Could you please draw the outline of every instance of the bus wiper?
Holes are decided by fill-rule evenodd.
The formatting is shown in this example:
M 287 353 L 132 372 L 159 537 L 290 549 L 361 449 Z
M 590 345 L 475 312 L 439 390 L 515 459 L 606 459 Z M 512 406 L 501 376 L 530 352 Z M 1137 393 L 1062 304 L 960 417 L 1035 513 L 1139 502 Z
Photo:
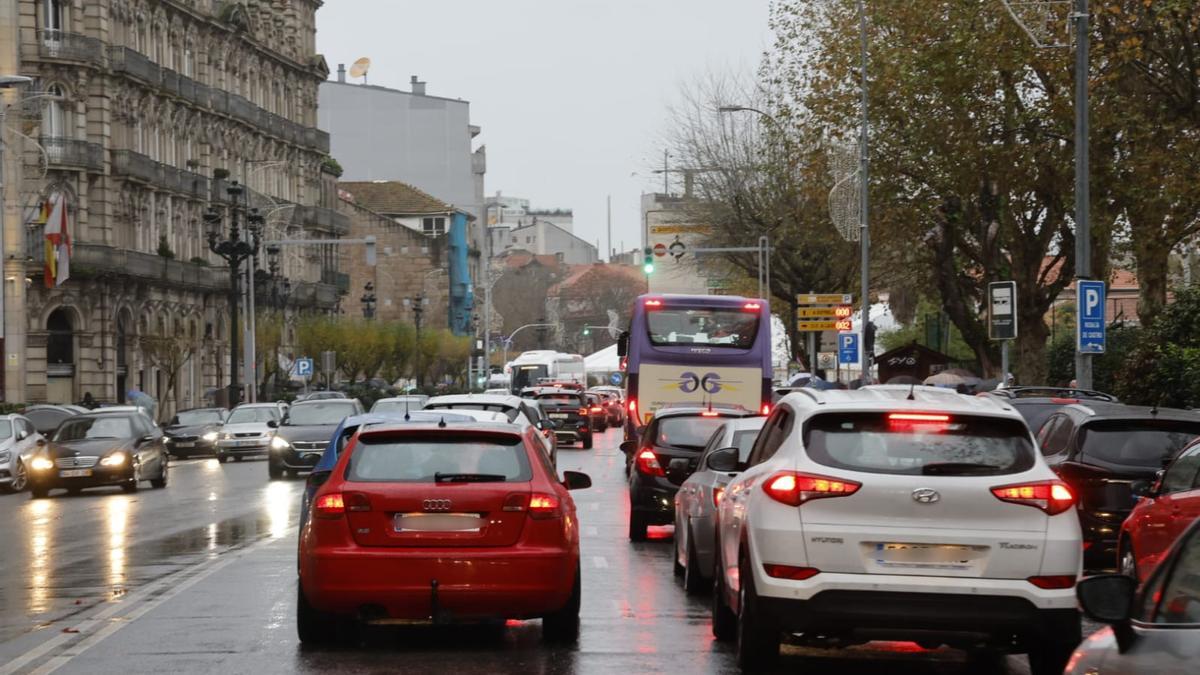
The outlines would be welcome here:
M 503 482 L 507 480 L 506 475 L 494 474 L 472 473 L 445 473 L 437 472 L 434 477 L 436 483 L 457 483 L 480 482 Z
M 1002 468 L 997 465 L 975 463 L 955 462 L 947 462 L 943 463 L 935 463 L 922 466 L 922 475 L 956 475 L 987 474 Z

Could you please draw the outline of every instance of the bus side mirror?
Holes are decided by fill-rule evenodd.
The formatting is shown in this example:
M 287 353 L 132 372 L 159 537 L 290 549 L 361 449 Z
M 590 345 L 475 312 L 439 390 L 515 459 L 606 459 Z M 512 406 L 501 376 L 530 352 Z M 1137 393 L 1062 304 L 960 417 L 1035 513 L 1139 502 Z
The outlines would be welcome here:
M 619 357 L 625 357 L 628 353 L 629 341 L 630 335 L 628 331 L 624 331 L 619 334 L 617 341 L 617 353 Z

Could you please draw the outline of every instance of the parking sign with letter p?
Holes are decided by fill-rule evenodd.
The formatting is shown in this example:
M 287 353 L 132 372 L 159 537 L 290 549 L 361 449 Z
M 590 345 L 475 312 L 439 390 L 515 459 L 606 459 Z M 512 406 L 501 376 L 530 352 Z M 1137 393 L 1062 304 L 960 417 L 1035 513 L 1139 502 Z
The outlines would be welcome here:
M 1077 284 L 1076 295 L 1078 316 L 1077 325 L 1077 352 L 1085 354 L 1103 354 L 1106 348 L 1106 285 L 1104 281 L 1080 280 Z

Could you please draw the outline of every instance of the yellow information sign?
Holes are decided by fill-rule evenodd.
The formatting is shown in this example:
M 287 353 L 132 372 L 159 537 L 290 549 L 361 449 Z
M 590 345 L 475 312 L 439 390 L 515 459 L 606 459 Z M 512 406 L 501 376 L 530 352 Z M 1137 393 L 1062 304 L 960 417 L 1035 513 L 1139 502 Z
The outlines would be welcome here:
M 797 304 L 804 305 L 828 305 L 849 304 L 853 304 L 853 296 L 850 294 L 797 294 Z
M 809 331 L 831 331 L 836 329 L 838 321 L 834 320 L 823 321 L 817 320 L 797 320 L 797 330 L 802 332 Z
M 831 306 L 827 307 L 801 307 L 797 308 L 796 315 L 797 319 L 825 319 L 832 320 L 838 317 L 838 313 L 839 307 Z

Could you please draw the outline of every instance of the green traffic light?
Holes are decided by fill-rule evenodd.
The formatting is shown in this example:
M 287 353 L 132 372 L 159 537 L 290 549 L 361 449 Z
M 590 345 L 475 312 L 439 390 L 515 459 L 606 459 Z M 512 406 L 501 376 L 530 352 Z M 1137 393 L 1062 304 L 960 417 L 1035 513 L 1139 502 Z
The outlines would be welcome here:
M 651 263 L 645 263 L 643 268 L 646 275 L 651 275 L 654 271 L 654 265 Z
M 590 328 L 586 326 L 583 330 L 583 335 L 585 336 L 589 336 L 590 334 Z

